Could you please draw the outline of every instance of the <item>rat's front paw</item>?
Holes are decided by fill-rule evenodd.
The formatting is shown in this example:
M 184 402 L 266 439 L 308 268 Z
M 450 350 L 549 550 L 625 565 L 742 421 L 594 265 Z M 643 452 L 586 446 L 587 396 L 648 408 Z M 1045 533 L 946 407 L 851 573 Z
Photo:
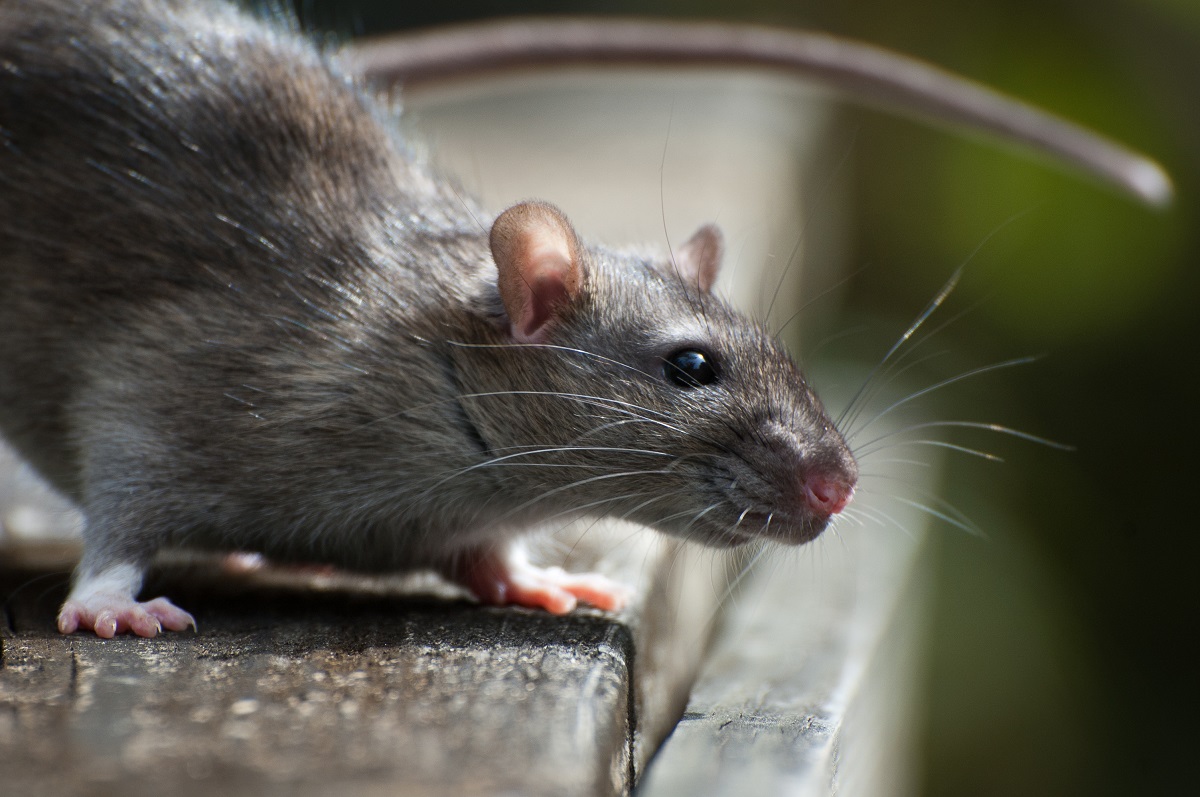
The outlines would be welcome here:
M 558 567 L 543 568 L 530 563 L 519 548 L 474 554 L 460 561 L 452 576 L 485 603 L 495 605 L 513 605 L 543 609 L 553 614 L 565 614 L 573 610 L 580 601 L 604 610 L 617 611 L 623 608 L 631 597 L 631 589 L 602 575 L 594 573 L 569 573 Z
M 70 634 L 80 629 L 94 631 L 100 638 L 112 638 L 118 634 L 130 632 L 142 637 L 153 638 L 164 629 L 179 631 L 196 627 L 195 618 L 163 597 L 140 603 L 128 597 L 99 594 L 92 594 L 83 599 L 68 600 L 58 614 L 58 628 L 61 633 Z

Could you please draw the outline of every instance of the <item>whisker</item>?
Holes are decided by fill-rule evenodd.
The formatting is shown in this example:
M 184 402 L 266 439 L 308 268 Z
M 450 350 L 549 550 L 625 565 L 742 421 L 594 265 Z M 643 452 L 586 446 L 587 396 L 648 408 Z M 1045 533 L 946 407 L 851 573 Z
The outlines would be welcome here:
M 986 533 L 975 524 L 959 520 L 920 502 L 893 496 L 893 500 L 898 500 L 941 520 L 961 529 L 974 536 L 986 539 L 987 537 Z
M 666 500 L 672 496 L 662 494 L 658 494 L 646 501 L 632 508 L 621 515 L 617 518 L 623 521 L 628 521 L 632 515 L 649 505 L 657 501 Z
M 937 352 L 918 359 L 906 364 L 902 368 L 900 365 L 925 339 L 916 344 L 891 363 L 888 368 L 874 377 L 870 389 L 865 392 L 857 408 L 852 412 L 843 411 L 844 418 L 840 423 L 845 424 L 841 428 L 848 428 L 854 426 L 861 414 L 880 391 L 897 380 L 910 370 L 946 354 L 946 351 Z
M 674 114 L 674 101 L 672 100 L 667 122 L 662 153 L 660 158 L 659 173 L 660 217 L 664 239 L 672 269 L 675 274 L 682 275 L 675 258 L 674 248 L 671 242 L 666 216 L 665 205 L 665 166 Z
M 518 390 L 507 390 L 460 394 L 456 398 L 461 399 L 513 396 L 535 396 L 565 398 L 576 400 L 606 408 L 612 407 L 630 410 L 636 410 L 653 415 L 670 418 L 668 414 L 614 398 L 556 391 Z
M 685 533 L 694 526 L 696 522 L 697 522 L 710 512 L 718 508 L 722 503 L 717 501 L 695 515 L 691 521 L 684 527 L 681 533 Z
M 1004 361 L 973 369 L 941 381 L 913 393 L 906 397 L 895 402 L 874 416 L 849 435 L 847 439 L 851 439 L 898 408 L 932 392 L 976 376 L 1007 368 L 1029 364 L 1036 361 L 1039 357 L 1033 356 L 1028 356 Z
M 805 218 L 801 229 L 785 263 L 775 287 L 771 300 L 763 317 L 764 324 L 768 323 L 775 303 L 781 291 L 787 276 L 793 265 L 800 248 L 804 241 L 809 215 Z
M 836 425 L 841 429 L 847 414 L 860 399 L 874 377 L 904 343 L 910 339 L 926 320 L 946 299 L 958 284 L 966 264 L 959 266 L 909 327 L 897 340 L 868 374 L 862 385 L 852 398 L 846 408 L 836 421 Z
M 693 510 L 689 508 L 681 511 L 659 517 L 657 520 L 658 523 L 663 523 L 674 520 L 678 518 L 686 517 L 693 514 Z M 711 509 L 720 505 L 719 503 L 708 509 Z
M 490 227 L 482 223 L 475 213 L 472 205 L 461 192 L 459 192 L 452 182 L 447 182 L 446 185 L 456 198 L 463 209 L 477 226 L 482 234 L 486 237 L 490 231 Z
M 844 286 L 864 271 L 867 267 L 863 266 L 837 281 L 803 303 L 778 329 L 772 336 L 777 340 L 781 337 L 785 329 L 812 305 L 836 290 Z M 843 336 L 840 334 L 833 337 Z
M 44 573 L 28 578 L 6 595 L 0 605 L 7 606 L 24 590 L 41 581 L 53 580 L 51 584 L 39 594 L 38 601 L 43 600 L 49 592 L 59 588 L 64 582 L 68 581 L 72 571 L 68 570 L 56 570 Z
M 557 519 L 566 516 L 586 514 L 586 510 L 596 507 L 619 502 L 649 494 L 646 490 L 607 497 L 583 504 L 573 505 L 569 508 L 549 515 L 540 522 L 552 522 Z M 597 518 L 589 525 L 594 526 L 601 518 Z
M 583 479 L 545 491 L 536 497 L 522 503 L 505 513 L 504 519 L 515 516 L 531 506 L 549 497 L 590 484 L 602 481 L 619 478 L 627 478 L 637 476 L 662 475 L 669 474 L 670 470 L 641 470 L 625 471 L 609 474 L 603 474 Z
M 601 409 L 625 413 L 634 419 L 648 424 L 655 425 L 680 436 L 693 439 L 729 454 L 729 448 L 718 441 L 699 436 L 690 430 L 672 423 L 639 414 L 636 410 L 670 419 L 670 414 L 656 411 L 633 403 L 612 398 L 554 391 L 513 390 L 470 394 L 463 394 L 459 397 L 466 399 L 521 395 L 553 397 L 575 400 L 587 406 L 594 406 Z
M 909 432 L 921 429 L 945 427 L 978 429 L 1010 436 L 1062 451 L 1076 451 L 1075 447 L 1071 445 L 1062 443 L 1043 437 L 995 423 L 985 422 L 954 420 L 943 420 L 917 423 L 879 436 L 863 444 L 865 446 Z
M 911 530 L 905 525 L 901 523 L 891 514 L 878 507 L 872 507 L 871 510 L 874 514 L 881 517 L 907 536 L 913 538 Z M 861 506 L 859 511 L 862 511 Z
M 627 418 L 603 424 L 586 431 L 577 438 L 578 440 L 613 429 L 632 424 L 659 424 L 655 421 L 639 418 Z M 599 416 L 592 416 L 598 420 Z
M 827 335 L 818 342 L 803 358 L 804 362 L 816 360 L 818 356 L 826 347 L 839 340 L 856 335 L 861 334 L 871 328 L 867 325 L 858 325 Z
M 884 450 L 893 446 L 897 447 L 909 445 L 921 445 L 942 448 L 982 458 L 989 461 L 1001 463 L 1005 462 L 1003 458 L 992 453 L 945 441 L 933 439 L 915 439 L 896 442 L 880 448 L 872 449 L 868 448 L 862 452 L 862 456 L 868 456 L 875 451 Z
M 893 458 L 877 459 L 872 455 L 870 462 L 871 465 L 893 464 L 906 465 L 912 467 L 931 468 L 932 464 L 928 462 L 919 460 L 902 458 Z M 856 456 L 860 461 L 864 458 L 856 454 Z M 860 472 L 860 476 L 865 476 L 866 472 Z
M 809 225 L 814 217 L 814 213 L 806 213 L 801 222 L 801 227 L 797 235 L 797 240 L 791 251 L 778 280 L 771 301 L 763 318 L 764 324 L 769 320 L 774 307 L 788 274 L 795 264 L 796 257 L 807 234 Z M 828 193 L 833 182 L 846 166 L 857 143 L 858 128 L 850 135 L 844 151 L 838 161 L 830 171 L 821 177 L 823 184 L 819 190 L 813 193 L 818 196 Z
M 679 267 L 674 246 L 671 241 L 666 215 L 665 186 L 665 167 L 674 113 L 674 101 L 672 100 L 659 168 L 660 217 L 664 239 L 672 272 L 683 289 L 682 293 L 696 315 L 707 321 L 704 304 L 700 297 L 698 287 L 694 294 L 684 277 L 683 273 Z
M 730 580 L 716 602 L 716 611 L 719 611 L 726 601 L 731 599 L 736 589 L 757 566 L 771 546 L 764 542 L 752 543 L 748 547 L 753 546 L 758 549 L 744 562 L 740 565 L 736 576 Z
M 631 371 L 638 374 L 645 374 L 642 370 L 636 367 L 591 351 L 574 347 L 543 343 L 470 343 L 458 341 L 445 341 L 449 345 L 466 349 L 530 349 L 530 348 L 561 351 L 574 354 L 579 354 L 601 362 Z
M 880 522 L 876 514 L 865 508 L 850 506 L 838 516 L 840 522 L 849 522 L 855 524 L 860 528 L 865 528 L 868 520 L 876 523 Z
M 563 398 L 591 402 L 603 408 L 612 409 L 619 407 L 638 410 L 653 415 L 669 418 L 668 414 L 653 409 L 607 397 L 568 393 L 556 391 L 510 390 L 512 391 L 496 391 L 459 395 L 404 408 L 393 413 L 370 420 L 348 431 L 356 433 L 378 423 L 408 414 L 440 405 L 455 403 L 465 398 L 502 397 L 516 395 L 525 395 Z M 631 410 L 630 414 L 638 415 Z
M 982 249 L 997 235 L 1006 228 L 1029 213 L 1032 209 L 1026 209 L 1010 216 L 991 230 L 966 257 L 914 322 L 889 350 L 868 375 L 862 386 L 838 419 L 837 426 L 842 429 L 846 415 L 861 397 L 867 386 L 879 370 L 893 355 L 925 322 L 934 311 L 943 304 L 957 285 L 967 265 L 971 263 Z

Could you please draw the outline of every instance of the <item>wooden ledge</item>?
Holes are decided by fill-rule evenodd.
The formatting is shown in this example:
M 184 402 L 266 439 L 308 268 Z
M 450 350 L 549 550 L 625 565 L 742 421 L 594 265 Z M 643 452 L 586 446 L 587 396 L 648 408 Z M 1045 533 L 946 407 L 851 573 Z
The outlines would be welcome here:
M 674 579 L 654 579 L 639 590 L 640 601 L 620 618 L 584 610 L 562 618 L 519 609 L 483 608 L 463 600 L 414 593 L 406 581 L 288 574 L 228 574 L 215 560 L 169 564 L 156 571 L 144 595 L 165 591 L 196 615 L 200 633 L 166 634 L 154 640 L 58 635 L 53 617 L 65 593 L 66 562 L 49 567 L 50 551 L 27 548 L 0 556 L 0 595 L 8 597 L 0 640 L 0 782 L 7 794 L 40 794 L 229 794 L 614 794 L 629 793 L 646 761 L 681 712 L 707 632 L 667 608 L 696 590 Z M 678 561 L 678 550 L 648 540 L 623 542 L 617 568 Z

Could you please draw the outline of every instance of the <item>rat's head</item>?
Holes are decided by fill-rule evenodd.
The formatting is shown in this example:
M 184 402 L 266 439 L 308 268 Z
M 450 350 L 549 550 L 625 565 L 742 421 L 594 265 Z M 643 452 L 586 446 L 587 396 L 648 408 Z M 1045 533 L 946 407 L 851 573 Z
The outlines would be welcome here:
M 851 499 L 858 468 L 846 444 L 789 355 L 762 326 L 737 313 L 711 293 L 721 259 L 721 236 L 714 226 L 703 227 L 665 263 L 584 247 L 563 214 L 545 203 L 525 203 L 509 209 L 494 222 L 490 240 L 504 312 L 501 346 L 491 349 L 490 384 L 479 386 L 488 398 L 464 403 L 492 455 L 504 461 L 500 483 L 531 515 L 579 512 L 633 519 L 669 533 L 720 546 L 767 538 L 795 544 L 813 539 Z

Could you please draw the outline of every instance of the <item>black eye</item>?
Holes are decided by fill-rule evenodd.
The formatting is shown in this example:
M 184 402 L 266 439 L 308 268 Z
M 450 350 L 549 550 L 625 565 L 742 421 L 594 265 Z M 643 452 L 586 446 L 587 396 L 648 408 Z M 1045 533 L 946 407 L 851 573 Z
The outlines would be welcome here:
M 711 384 L 717 380 L 719 374 L 709 356 L 700 351 L 687 349 L 675 352 L 664 361 L 664 376 L 675 385 L 685 388 L 695 388 Z

